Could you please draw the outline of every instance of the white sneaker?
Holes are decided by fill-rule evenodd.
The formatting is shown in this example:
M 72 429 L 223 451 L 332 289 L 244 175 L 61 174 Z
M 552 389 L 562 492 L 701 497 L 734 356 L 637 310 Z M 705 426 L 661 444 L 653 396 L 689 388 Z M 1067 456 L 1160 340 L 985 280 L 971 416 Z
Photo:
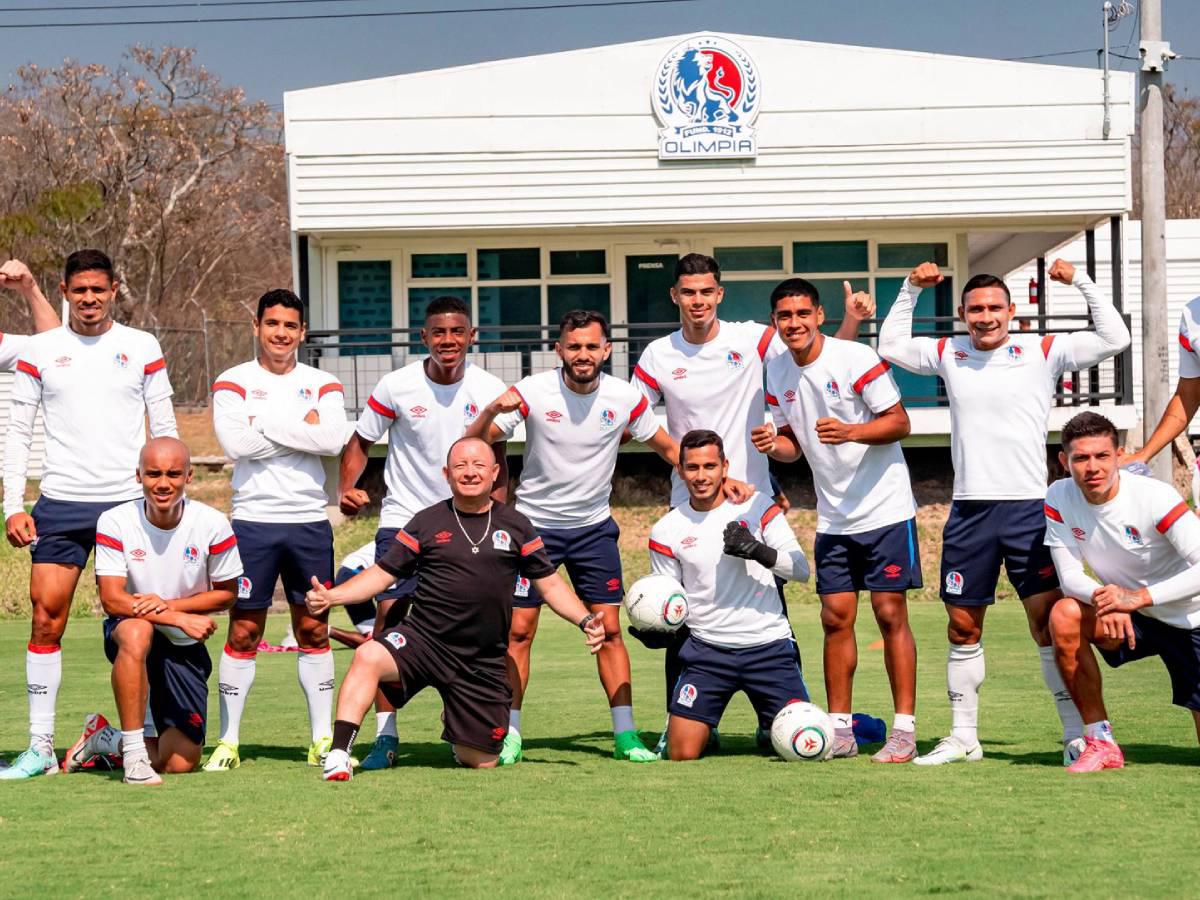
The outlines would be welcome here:
M 912 759 L 913 764 L 921 766 L 934 766 L 958 762 L 972 762 L 981 760 L 983 756 L 982 747 L 976 742 L 973 746 L 969 746 L 957 738 L 951 735 L 941 739 L 934 749 L 929 753 Z
M 1063 766 L 1067 767 L 1073 764 L 1080 756 L 1086 747 L 1086 743 L 1083 737 L 1078 737 L 1068 741 L 1063 741 Z
M 124 767 L 124 775 L 123 780 L 125 784 L 144 786 L 154 786 L 163 784 L 161 776 L 154 770 L 148 758 L 140 757 L 126 763 Z
M 338 749 L 332 749 L 325 755 L 322 776 L 325 781 L 349 781 L 352 777 L 352 770 L 351 759 L 346 751 Z

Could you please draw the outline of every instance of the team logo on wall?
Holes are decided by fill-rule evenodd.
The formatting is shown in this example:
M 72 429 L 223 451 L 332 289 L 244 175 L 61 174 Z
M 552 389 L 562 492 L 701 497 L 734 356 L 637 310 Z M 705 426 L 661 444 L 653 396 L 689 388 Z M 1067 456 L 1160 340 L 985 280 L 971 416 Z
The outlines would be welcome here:
M 700 35 L 689 38 L 671 49 L 660 63 L 652 88 L 652 105 L 662 128 L 659 134 L 659 159 L 717 158 L 757 157 L 757 136 L 752 126 L 761 105 L 761 90 L 757 70 L 750 56 L 740 47 L 727 39 L 713 35 Z

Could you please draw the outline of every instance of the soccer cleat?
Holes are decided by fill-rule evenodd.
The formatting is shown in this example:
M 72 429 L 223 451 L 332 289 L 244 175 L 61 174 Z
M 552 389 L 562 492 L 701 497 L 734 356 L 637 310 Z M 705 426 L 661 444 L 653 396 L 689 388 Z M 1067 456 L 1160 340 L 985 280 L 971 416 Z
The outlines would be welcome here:
M 983 757 L 982 747 L 976 742 L 974 746 L 970 747 L 960 740 L 951 735 L 941 739 L 933 750 L 927 754 L 915 757 L 912 761 L 915 765 L 924 766 L 935 766 L 950 763 L 980 761 Z
M 1067 767 L 1067 771 L 1073 773 L 1087 773 L 1100 771 L 1106 769 L 1120 769 L 1124 767 L 1124 759 L 1123 754 L 1118 745 L 1113 741 L 1090 738 L 1086 738 L 1085 743 L 1085 748 L 1076 761 Z
M 326 757 L 330 751 L 332 746 L 332 736 L 327 736 L 319 739 L 311 744 L 307 756 L 307 764 L 314 767 L 323 765 Z
M 1086 747 L 1086 740 L 1080 736 L 1071 740 L 1063 742 L 1063 766 L 1068 767 L 1076 761 L 1084 751 Z
M 140 757 L 130 761 L 124 768 L 123 780 L 125 784 L 140 786 L 154 786 L 163 784 L 161 776 L 155 771 L 147 757 Z
M 893 729 L 889 735 L 883 747 L 871 757 L 873 763 L 908 763 L 914 759 L 917 750 L 914 733 L 897 729 Z
M 52 775 L 59 771 L 58 761 L 53 753 L 47 753 L 31 746 L 19 755 L 10 767 L 0 771 L 0 779 L 7 780 L 22 780 L 44 775 Z
M 221 772 L 240 767 L 240 759 L 238 751 L 238 745 L 219 740 L 207 763 L 203 767 L 203 771 L 210 772 Z
M 858 756 L 858 746 L 852 728 L 835 728 L 833 747 L 829 758 L 853 758 Z
M 349 754 L 342 750 L 329 749 L 324 755 L 322 777 L 326 781 L 342 782 L 352 780 L 352 768 Z
M 380 770 L 390 768 L 395 764 L 395 760 L 398 750 L 398 738 L 388 735 L 381 735 L 376 738 L 368 755 L 361 761 L 360 766 L 363 770 Z
M 67 752 L 62 762 L 62 770 L 67 773 L 75 772 L 86 767 L 94 758 L 112 753 L 119 750 L 120 733 L 110 725 L 102 714 L 94 713 L 86 717 L 81 735 Z
M 515 764 L 523 760 L 522 741 L 520 733 L 510 728 L 505 736 L 499 756 L 498 764 L 502 766 Z
M 645 747 L 636 731 L 631 730 L 620 732 L 614 735 L 614 743 L 613 758 L 617 760 L 625 760 L 633 762 L 650 762 L 659 760 L 658 754 Z
M 279 647 L 282 651 L 293 652 L 298 652 L 300 647 L 290 628 L 287 633 L 281 641 Z
M 761 725 L 756 727 L 755 734 L 755 742 L 758 749 L 765 752 L 774 752 L 769 728 L 764 729 Z

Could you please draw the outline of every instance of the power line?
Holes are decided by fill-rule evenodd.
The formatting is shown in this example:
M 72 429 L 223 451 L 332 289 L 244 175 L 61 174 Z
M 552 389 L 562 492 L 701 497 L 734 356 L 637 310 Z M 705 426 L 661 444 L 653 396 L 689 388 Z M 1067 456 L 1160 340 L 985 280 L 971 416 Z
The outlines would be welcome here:
M 62 11 L 104 11 L 128 9 L 143 9 L 227 7 L 288 5 L 318 3 L 333 5 L 348 2 L 370 2 L 370 0 L 208 0 L 204 2 L 193 0 L 190 2 L 140 3 L 129 3 L 94 5 L 14 7 L 0 7 L 0 12 L 39 12 Z
M 1024 56 L 1003 58 L 1007 61 L 1021 61 L 1065 56 L 1076 55 L 1085 53 L 1089 53 L 1093 54 L 1102 52 L 1101 48 L 1082 48 L 1072 50 L 1060 51 Z

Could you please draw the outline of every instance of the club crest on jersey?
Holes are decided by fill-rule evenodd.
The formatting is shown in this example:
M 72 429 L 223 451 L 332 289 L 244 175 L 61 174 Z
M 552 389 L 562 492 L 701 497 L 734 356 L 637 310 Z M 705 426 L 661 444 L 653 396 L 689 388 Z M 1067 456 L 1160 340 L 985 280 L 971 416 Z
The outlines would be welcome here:
M 1076 527 L 1071 529 L 1073 535 L 1077 540 L 1082 541 L 1086 540 L 1087 535 L 1083 529 Z
M 494 549 L 502 551 L 508 551 L 511 546 L 511 538 L 508 532 L 503 530 L 497 530 L 492 534 L 493 545 Z
M 727 364 L 731 369 L 738 370 L 742 369 L 744 366 L 744 360 L 742 354 L 736 351 L 731 350 L 727 355 Z
M 402 633 L 396 632 L 390 632 L 385 636 L 385 640 L 397 650 L 404 648 L 407 644 L 407 639 Z
M 129 359 L 127 355 L 119 351 L 114 357 L 113 361 L 116 368 L 125 369 L 129 366 Z
M 615 412 L 611 409 L 601 409 L 600 417 L 601 419 L 601 424 L 603 428 L 610 428 L 616 425 L 616 419 Z
M 192 565 L 198 564 L 199 560 L 199 555 L 198 548 L 194 545 L 188 545 L 184 547 L 183 556 L 185 564 Z
M 306 387 L 302 387 L 298 389 L 298 399 L 305 401 L 309 401 L 312 399 L 313 393 L 311 389 Z
M 417 406 L 411 407 L 409 411 L 414 419 L 424 419 L 428 411 L 425 407 L 418 405 Z
M 478 416 L 479 412 L 478 407 L 475 403 L 468 401 L 464 406 L 464 421 L 466 424 L 470 424 L 474 422 Z
M 682 706 L 688 708 L 692 708 L 698 695 L 698 690 L 692 683 L 686 683 L 680 687 L 678 698 L 678 703 Z
M 251 595 L 253 585 L 251 579 L 244 575 L 238 578 L 237 585 L 238 586 L 237 593 L 239 599 L 248 599 Z
M 1023 357 L 1023 349 L 1019 346 L 1010 344 L 1007 348 L 1007 352 L 1010 359 L 1019 360 Z
M 945 590 L 947 594 L 954 595 L 961 595 L 964 587 L 964 579 L 961 573 L 957 571 L 952 571 L 946 574 L 945 585 Z
M 529 578 L 518 575 L 516 579 L 514 594 L 515 597 L 526 598 L 529 596 L 531 583 Z
M 1124 528 L 1124 533 L 1126 544 L 1130 546 L 1143 546 L 1144 544 L 1140 531 L 1135 527 L 1127 524 Z
M 682 367 L 674 369 L 671 373 L 673 380 L 681 380 L 686 378 L 687 374 L 687 369 Z
M 826 384 L 824 388 L 824 392 L 826 396 L 832 399 L 840 399 L 839 387 L 835 379 L 830 379 Z

